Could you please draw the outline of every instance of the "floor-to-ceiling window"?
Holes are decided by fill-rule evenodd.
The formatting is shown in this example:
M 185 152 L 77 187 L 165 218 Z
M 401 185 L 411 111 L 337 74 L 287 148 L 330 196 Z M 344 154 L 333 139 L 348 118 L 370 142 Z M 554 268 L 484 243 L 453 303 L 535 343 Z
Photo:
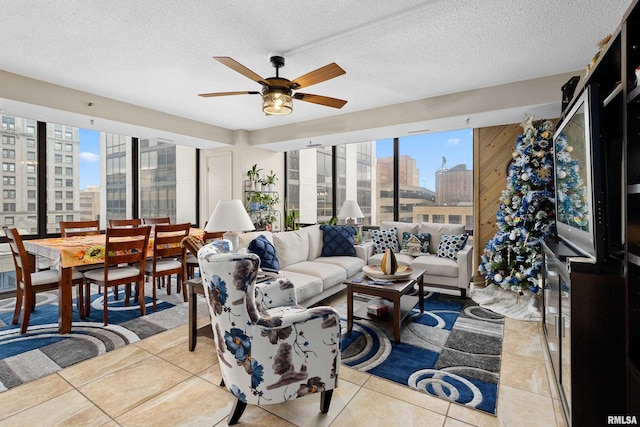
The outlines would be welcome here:
M 455 131 L 415 135 L 399 139 L 399 220 L 406 222 L 427 222 L 465 224 L 470 231 L 473 227 L 473 172 L 472 168 L 473 148 L 473 137 L 471 128 Z
M 192 147 L 144 139 L 140 140 L 132 136 L 120 135 L 54 123 L 43 123 L 32 119 L 2 115 L 2 186 L 3 202 L 0 214 L 0 224 L 16 228 L 25 238 L 50 236 L 59 233 L 59 222 L 93 219 L 101 219 L 101 228 L 106 228 L 108 219 L 153 216 L 168 216 L 175 222 L 197 222 L 197 150 Z M 15 276 L 12 257 L 6 246 L 6 237 L 0 233 L 0 292 L 14 290 Z
M 346 144 L 333 147 L 315 148 L 293 151 L 286 154 L 288 174 L 287 179 L 287 209 L 299 210 L 301 223 L 326 222 L 339 211 L 345 200 L 356 200 L 365 216 L 356 222 L 363 225 L 380 225 L 381 221 L 430 222 L 464 224 L 469 231 L 473 229 L 473 182 L 472 177 L 473 137 L 471 128 L 457 131 L 423 134 L 406 137 Z M 335 206 L 330 206 L 327 202 L 335 190 Z M 336 180 L 329 183 L 328 176 L 331 171 Z M 315 189 L 317 198 L 311 197 Z M 335 163 L 335 171 L 329 170 Z

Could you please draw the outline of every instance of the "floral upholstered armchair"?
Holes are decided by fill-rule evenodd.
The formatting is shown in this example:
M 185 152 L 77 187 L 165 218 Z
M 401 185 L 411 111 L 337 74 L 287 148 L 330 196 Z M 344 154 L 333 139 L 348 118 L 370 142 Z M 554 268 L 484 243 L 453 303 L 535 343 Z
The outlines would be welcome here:
M 277 278 L 269 283 L 255 286 L 260 260 L 256 254 L 219 253 L 214 247 L 206 245 L 197 252 L 205 295 L 210 311 L 215 342 L 224 385 L 237 399 L 233 409 L 227 420 L 229 425 L 237 423 L 247 404 L 264 405 L 278 403 L 316 393 L 320 394 L 320 411 L 325 414 L 329 409 L 333 389 L 337 387 L 338 375 L 340 364 L 340 323 L 338 314 L 332 307 L 317 307 L 308 309 L 297 305 L 293 285 L 285 278 Z

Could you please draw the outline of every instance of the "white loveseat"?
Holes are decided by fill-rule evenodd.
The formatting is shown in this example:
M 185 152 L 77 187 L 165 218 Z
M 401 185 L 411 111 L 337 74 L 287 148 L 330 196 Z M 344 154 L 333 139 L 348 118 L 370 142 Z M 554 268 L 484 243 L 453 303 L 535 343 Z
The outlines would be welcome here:
M 398 242 L 401 246 L 404 232 L 415 233 L 430 233 L 429 255 L 414 256 L 397 252 L 395 254 L 399 265 L 406 265 L 426 270 L 423 277 L 425 286 L 432 285 L 437 287 L 454 288 L 459 289 L 462 297 L 466 297 L 466 291 L 469 286 L 473 273 L 472 266 L 473 248 L 469 241 L 457 254 L 457 260 L 436 256 L 437 251 L 442 235 L 459 235 L 465 233 L 464 225 L 430 223 L 426 222 L 418 223 L 411 223 L 388 221 L 382 221 L 379 229 L 387 229 L 396 228 Z M 369 265 L 381 264 L 383 253 L 374 254 L 374 246 L 368 245 L 369 252 L 367 258 Z
M 274 246 L 280 267 L 280 272 L 293 283 L 298 303 L 307 307 L 344 289 L 341 285 L 345 280 L 360 271 L 365 264 L 367 254 L 364 247 L 355 246 L 356 256 L 321 256 L 323 247 L 323 232 L 318 224 L 295 231 L 290 231 L 275 233 L 268 231 L 259 231 L 240 234 L 238 250 L 247 248 L 250 242 L 261 234 L 265 236 Z

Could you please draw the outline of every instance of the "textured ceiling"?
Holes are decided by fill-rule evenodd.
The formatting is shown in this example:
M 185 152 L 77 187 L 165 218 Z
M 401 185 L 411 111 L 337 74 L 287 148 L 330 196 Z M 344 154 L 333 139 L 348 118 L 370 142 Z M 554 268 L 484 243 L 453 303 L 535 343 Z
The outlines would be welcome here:
M 292 1 L 113 0 L 17 1 L 0 0 L 0 69 L 52 83 L 233 130 L 238 129 L 255 130 L 473 89 L 583 69 L 597 50 L 598 41 L 618 26 L 631 0 L 537 0 L 521 1 L 478 0 L 416 1 L 412 0 Z M 267 118 L 261 111 L 261 98 L 255 95 L 208 98 L 195 96 L 203 92 L 260 90 L 259 85 L 211 58 L 215 56 L 230 56 L 264 78 L 275 75 L 268 58 L 276 53 L 287 59 L 280 76 L 292 79 L 334 61 L 340 65 L 347 74 L 307 88 L 303 92 L 345 99 L 349 102 L 340 110 L 295 100 L 293 115 Z

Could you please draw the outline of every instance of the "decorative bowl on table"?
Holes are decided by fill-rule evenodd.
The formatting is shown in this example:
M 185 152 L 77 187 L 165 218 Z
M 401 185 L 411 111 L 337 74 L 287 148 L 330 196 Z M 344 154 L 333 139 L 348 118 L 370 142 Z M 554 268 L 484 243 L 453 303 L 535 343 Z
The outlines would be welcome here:
M 367 265 L 362 268 L 362 272 L 367 276 L 373 279 L 384 280 L 402 280 L 408 278 L 414 271 L 408 266 L 399 266 L 396 272 L 392 275 L 388 275 L 384 273 L 381 269 L 380 265 Z

